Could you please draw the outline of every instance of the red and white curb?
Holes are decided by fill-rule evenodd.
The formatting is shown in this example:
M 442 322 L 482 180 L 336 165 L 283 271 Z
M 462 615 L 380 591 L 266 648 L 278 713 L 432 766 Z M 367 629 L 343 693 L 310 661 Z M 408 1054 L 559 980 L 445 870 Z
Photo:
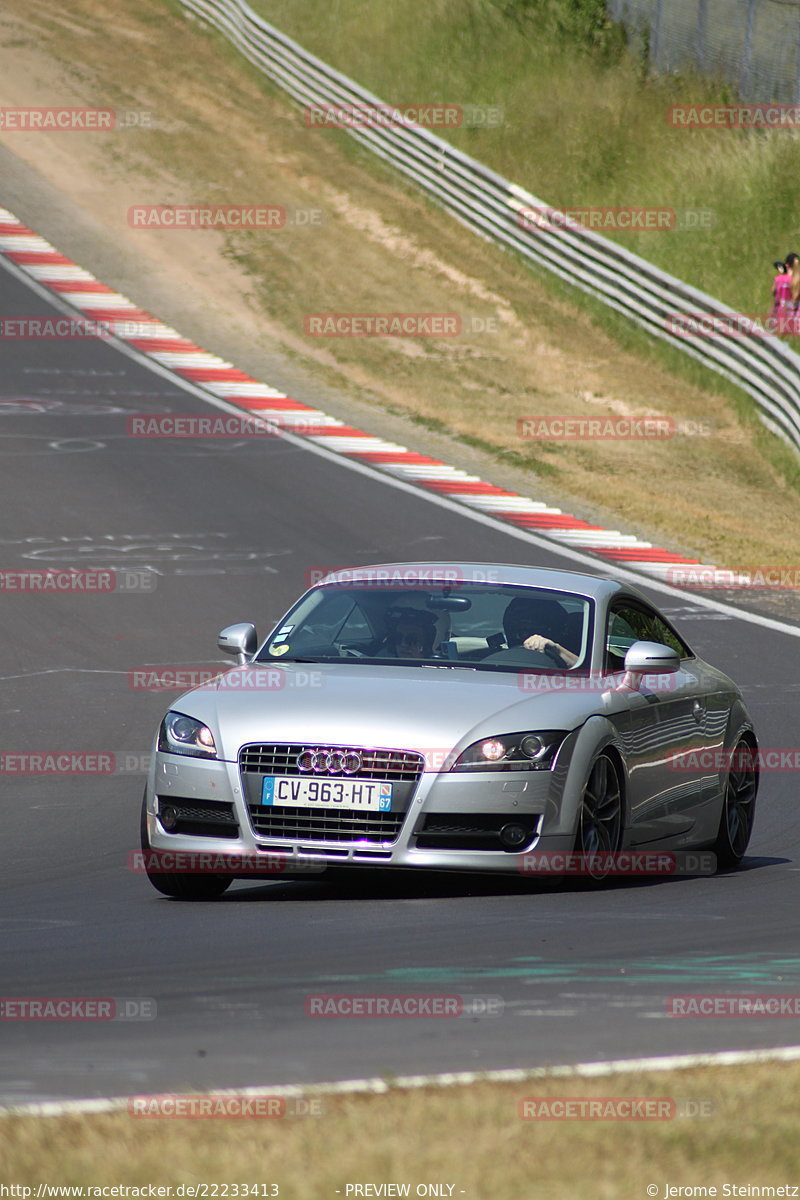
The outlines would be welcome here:
M 725 585 L 731 574 L 624 533 L 591 524 L 546 503 L 518 495 L 440 461 L 370 435 L 294 399 L 237 369 L 234 365 L 202 349 L 59 253 L 49 242 L 35 234 L 6 209 L 0 208 L 0 252 L 17 268 L 89 319 L 103 323 L 114 336 L 168 371 L 236 407 L 326 449 L 516 527 L 531 531 L 557 544 L 583 550 L 603 560 L 666 581 L 676 568 L 691 569 L 691 574 L 702 575 L 703 586 Z

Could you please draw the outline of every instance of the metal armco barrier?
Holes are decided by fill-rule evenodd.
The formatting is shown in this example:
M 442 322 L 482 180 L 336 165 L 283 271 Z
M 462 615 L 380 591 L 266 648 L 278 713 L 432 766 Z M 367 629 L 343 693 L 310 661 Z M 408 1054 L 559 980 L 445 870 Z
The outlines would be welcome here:
M 422 127 L 398 116 L 396 121 L 348 126 L 348 133 L 426 191 L 467 226 L 588 293 L 737 384 L 755 400 L 763 423 L 800 451 L 800 356 L 778 339 L 753 333 L 742 336 L 679 336 L 669 328 L 671 314 L 694 313 L 723 320 L 735 316 L 718 301 L 658 269 L 654 265 L 588 229 L 571 222 L 564 226 L 545 220 L 538 224 L 524 218 L 525 211 L 550 212 L 551 207 Z M 308 52 L 255 13 L 243 0 L 180 0 L 184 9 L 216 27 L 254 64 L 301 105 L 351 109 L 392 108 L 366 90 Z

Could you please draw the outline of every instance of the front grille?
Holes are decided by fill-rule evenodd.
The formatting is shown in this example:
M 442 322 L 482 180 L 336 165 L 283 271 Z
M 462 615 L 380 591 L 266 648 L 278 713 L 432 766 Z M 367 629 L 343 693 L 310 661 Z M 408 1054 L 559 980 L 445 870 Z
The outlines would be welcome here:
M 250 804 L 249 809 L 254 831 L 258 836 L 337 842 L 365 841 L 375 845 L 396 841 L 405 814 L 399 812 L 339 813 L 319 813 L 303 808 L 285 807 L 275 808 Z
M 255 744 L 242 747 L 239 756 L 240 771 L 253 772 L 265 775 L 298 775 L 309 774 L 298 769 L 296 758 L 304 749 L 354 749 L 362 757 L 363 765 L 357 777 L 377 781 L 416 782 L 424 766 L 424 757 L 417 753 L 386 749 L 367 749 L 359 747 L 320 746 L 307 743 L 299 743 L 289 745 Z M 346 777 L 341 775 L 329 776 L 326 772 L 322 778 Z
M 418 826 L 415 836 L 415 846 L 420 849 L 482 850 L 509 852 L 509 848 L 499 840 L 499 831 L 507 824 L 521 825 L 530 836 L 521 848 L 515 848 L 515 852 L 528 847 L 538 833 L 540 820 L 539 815 L 454 813 L 424 815 Z
M 424 755 L 407 751 L 378 748 L 347 747 L 302 743 L 289 744 L 253 744 L 242 747 L 238 758 L 244 793 L 254 833 L 260 837 L 340 843 L 386 845 L 396 841 L 424 765 Z M 305 750 L 355 750 L 362 758 L 362 768 L 354 775 L 321 773 L 312 777 L 324 780 L 342 778 L 393 783 L 392 810 L 387 812 L 343 810 L 334 812 L 313 810 L 301 807 L 262 805 L 261 800 L 263 777 L 272 775 L 309 776 L 308 772 L 300 771 L 296 759 Z
M 166 807 L 174 809 L 177 816 L 177 823 L 170 829 L 164 832 L 184 835 L 229 838 L 236 838 L 240 830 L 231 803 L 168 796 L 158 796 L 159 811 Z

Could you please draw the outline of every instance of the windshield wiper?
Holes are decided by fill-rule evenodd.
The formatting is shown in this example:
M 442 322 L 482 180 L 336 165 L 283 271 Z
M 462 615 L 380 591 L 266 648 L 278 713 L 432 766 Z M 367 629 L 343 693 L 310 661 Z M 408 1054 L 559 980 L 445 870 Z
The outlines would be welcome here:
M 276 658 L 258 659 L 253 665 L 262 665 L 279 666 L 288 663 L 296 663 L 309 664 L 325 662 L 339 662 L 344 661 L 339 656 L 289 657 L 281 657 Z
M 445 660 L 436 662 L 426 661 L 421 661 L 418 665 L 435 669 L 457 669 L 476 670 L 476 664 L 472 663 Z

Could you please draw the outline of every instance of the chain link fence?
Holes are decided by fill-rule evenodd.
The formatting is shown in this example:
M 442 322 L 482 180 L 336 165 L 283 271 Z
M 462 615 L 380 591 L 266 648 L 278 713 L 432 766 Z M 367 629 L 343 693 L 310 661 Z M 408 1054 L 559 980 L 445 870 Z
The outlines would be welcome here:
M 621 23 L 646 49 L 652 66 L 659 72 L 666 73 L 691 66 L 703 76 L 715 76 L 731 84 L 741 100 L 757 103 L 800 104 L 800 0 L 608 0 L 608 11 L 613 20 Z

